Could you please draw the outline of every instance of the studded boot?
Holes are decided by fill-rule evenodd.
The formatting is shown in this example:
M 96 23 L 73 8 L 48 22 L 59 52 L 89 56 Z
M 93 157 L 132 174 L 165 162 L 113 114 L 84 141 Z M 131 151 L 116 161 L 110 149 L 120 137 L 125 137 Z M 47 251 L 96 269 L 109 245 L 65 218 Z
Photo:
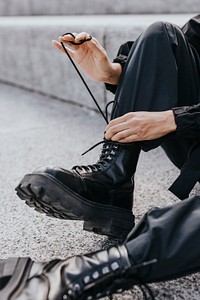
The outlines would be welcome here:
M 85 230 L 116 237 L 120 239 L 124 239 L 134 225 L 134 216 L 132 212 L 134 183 L 134 175 L 140 151 L 140 147 L 137 143 L 129 144 L 121 144 L 110 141 L 106 141 L 101 152 L 99 160 L 96 164 L 84 166 L 74 166 L 71 171 L 62 168 L 48 167 L 38 169 L 31 174 L 25 175 L 19 184 L 16 189 L 18 195 L 21 199 L 25 200 L 28 205 L 35 208 L 38 212 L 45 212 L 47 215 L 65 219 L 78 220 L 84 221 L 84 228 Z
M 131 286 L 127 276 L 132 268 L 129 259 L 127 251 L 125 246 L 116 246 L 105 250 L 99 251 L 95 253 L 81 256 L 75 256 L 66 260 L 55 260 L 48 263 L 35 263 L 29 258 L 13 258 L 0 260 L 0 299 L 9 300 L 59 300 L 98 299 L 116 292 L 119 288 L 123 290 L 130 288 L 134 283 L 133 277 L 136 271 L 132 270 L 131 275 Z

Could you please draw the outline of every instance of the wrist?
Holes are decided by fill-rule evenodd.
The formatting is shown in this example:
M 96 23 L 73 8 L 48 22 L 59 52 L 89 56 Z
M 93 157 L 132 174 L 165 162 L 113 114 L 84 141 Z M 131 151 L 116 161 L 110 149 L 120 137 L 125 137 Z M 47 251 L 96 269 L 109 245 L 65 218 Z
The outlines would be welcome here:
M 110 63 L 110 67 L 109 70 L 106 75 L 103 79 L 102 81 L 109 84 L 117 85 L 119 81 L 120 76 L 122 72 L 122 68 L 120 64 L 118 63 Z
M 168 133 L 176 131 L 177 126 L 176 124 L 174 115 L 173 110 L 167 110 L 169 111 L 165 111 L 166 119 L 166 124 Z

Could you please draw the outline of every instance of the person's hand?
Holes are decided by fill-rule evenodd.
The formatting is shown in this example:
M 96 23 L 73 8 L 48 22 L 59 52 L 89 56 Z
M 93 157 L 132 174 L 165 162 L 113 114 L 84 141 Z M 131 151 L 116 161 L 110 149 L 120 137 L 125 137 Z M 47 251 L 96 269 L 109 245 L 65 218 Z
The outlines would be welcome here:
M 143 111 L 135 112 L 131 112 L 110 121 L 105 130 L 106 131 L 105 135 L 105 139 L 124 143 L 156 139 L 176 130 L 176 125 L 172 109 L 167 111 L 159 112 L 149 112 Z
M 92 37 L 91 40 L 79 45 L 73 45 L 70 41 L 77 43 L 90 37 L 88 33 L 83 32 L 78 34 L 73 32 L 75 39 L 70 35 L 66 35 L 62 37 L 60 36 L 58 41 L 53 40 L 52 42 L 55 47 L 63 52 L 65 52 L 61 44 L 61 42 L 64 44 L 67 51 L 71 57 L 84 71 L 88 75 L 93 79 L 97 81 L 101 81 L 114 84 L 117 84 L 119 77 L 121 73 L 121 66 L 118 64 L 114 64 L 110 62 L 106 52 L 104 48 L 100 44 L 96 38 Z

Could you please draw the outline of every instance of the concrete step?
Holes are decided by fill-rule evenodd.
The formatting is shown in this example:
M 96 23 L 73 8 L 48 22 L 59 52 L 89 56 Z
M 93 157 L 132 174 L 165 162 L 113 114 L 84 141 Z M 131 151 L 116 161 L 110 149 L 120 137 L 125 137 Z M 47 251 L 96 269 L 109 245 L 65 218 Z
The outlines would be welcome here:
M 3 15 L 62 15 L 79 14 L 83 15 L 94 14 L 137 14 L 146 13 L 150 14 L 155 13 L 187 13 L 189 12 L 194 13 L 198 13 L 200 10 L 200 0 L 188 0 L 176 1 L 176 3 L 172 0 L 141 0 L 143 1 L 135 0 L 128 0 L 124 1 L 118 0 L 109 0 L 111 1 L 103 0 L 83 0 L 85 1 L 77 0 L 72 1 L 68 0 L 51 0 L 47 1 L 35 0 L 22 0 L 18 1 L 14 0 L 1 0 L 0 5 L 0 14 Z
M 85 31 L 96 37 L 104 47 L 112 60 L 120 45 L 128 40 L 134 40 L 142 31 L 146 27 L 154 22 L 163 20 L 172 22 L 182 26 L 192 15 L 190 14 L 177 15 L 128 15 L 112 16 L 108 15 L 100 16 L 70 16 L 66 17 L 62 16 L 42 17 L 0 17 L 0 54 L 1 60 L 0 77 L 0 81 L 12 84 L 51 96 L 70 101 L 92 108 L 94 108 L 93 103 L 88 93 L 85 89 L 67 57 L 58 52 L 51 44 L 51 40 L 56 38 L 64 32 L 76 32 Z M 85 75 L 83 75 L 103 108 L 110 97 L 105 91 L 104 84 L 94 82 Z

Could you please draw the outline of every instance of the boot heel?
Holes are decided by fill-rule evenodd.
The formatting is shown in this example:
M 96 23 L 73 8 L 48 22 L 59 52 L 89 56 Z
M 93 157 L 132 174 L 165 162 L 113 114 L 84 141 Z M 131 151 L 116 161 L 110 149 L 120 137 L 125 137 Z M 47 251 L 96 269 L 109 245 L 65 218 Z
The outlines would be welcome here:
M 104 219 L 92 221 L 85 221 L 83 225 L 83 230 L 109 236 L 115 238 L 122 240 L 124 240 L 135 224 L 134 219 L 135 221 L 134 215 L 129 214 L 131 215 L 127 218 L 126 219 L 118 218 L 120 219 L 114 218 L 108 219 Z

